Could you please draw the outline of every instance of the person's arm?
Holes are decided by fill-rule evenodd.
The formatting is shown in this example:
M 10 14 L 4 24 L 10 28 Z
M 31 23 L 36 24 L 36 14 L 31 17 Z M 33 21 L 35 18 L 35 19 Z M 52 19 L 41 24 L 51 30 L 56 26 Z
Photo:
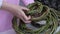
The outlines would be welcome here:
M 5 0 L 4 0 L 2 6 L 1 10 L 2 9 L 7 10 L 12 13 L 16 16 L 20 18 L 26 23 L 31 22 L 29 21 L 30 17 L 27 17 L 24 12 L 23 10 L 28 10 L 26 11 L 30 10 L 26 8 L 21 6 L 10 4 L 5 2 Z

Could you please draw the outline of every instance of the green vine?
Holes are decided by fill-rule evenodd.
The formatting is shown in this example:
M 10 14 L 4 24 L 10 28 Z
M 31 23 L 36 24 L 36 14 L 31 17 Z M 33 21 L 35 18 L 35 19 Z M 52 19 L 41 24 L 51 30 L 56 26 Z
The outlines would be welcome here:
M 43 5 L 42 4 L 42 3 L 35 1 L 35 3 L 30 4 L 29 3 L 28 8 L 31 10 L 25 14 L 30 15 L 31 15 L 32 18 L 31 19 L 32 22 L 37 22 L 41 20 L 45 20 L 46 21 L 46 25 L 43 26 L 35 30 L 29 29 L 27 28 L 25 23 L 22 21 L 20 22 L 22 23 L 18 22 L 20 23 L 18 27 L 17 24 L 17 17 L 14 18 L 13 22 L 13 26 L 15 30 L 18 34 L 40 34 L 44 32 L 46 32 L 43 34 L 53 34 L 57 28 L 58 26 L 58 20 L 60 16 L 59 12 L 52 8 L 47 7 L 49 6 Z M 20 20 L 20 19 L 19 18 L 19 20 Z

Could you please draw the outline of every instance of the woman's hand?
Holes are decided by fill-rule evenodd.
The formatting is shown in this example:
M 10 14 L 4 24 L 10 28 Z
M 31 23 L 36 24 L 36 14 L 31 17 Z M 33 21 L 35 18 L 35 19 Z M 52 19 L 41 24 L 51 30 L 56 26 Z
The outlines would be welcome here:
M 26 15 L 23 10 L 29 11 L 29 9 L 25 8 L 25 7 L 12 4 L 8 3 L 7 4 L 4 0 L 3 2 L 2 9 L 7 10 L 16 16 L 22 20 L 26 23 L 30 23 L 31 21 L 30 22 L 31 17 L 30 16 L 26 16 Z
M 27 15 L 23 12 L 25 11 L 23 10 L 28 11 L 30 10 L 22 6 L 17 6 L 15 7 L 16 9 L 14 10 L 18 10 L 15 12 L 17 13 L 13 12 L 17 17 L 22 18 L 20 19 L 24 21 L 23 22 L 28 23 L 32 22 L 30 21 L 31 17 L 29 16 L 25 16 Z
M 16 16 L 20 17 L 25 23 L 30 23 L 31 22 L 30 19 L 32 18 L 30 16 L 26 16 L 26 15 L 23 10 L 25 10 L 25 11 L 29 11 L 29 9 L 24 7 L 25 7 L 19 6 L 20 8 L 18 9 L 20 11 L 18 12 L 19 15 Z M 19 16 L 19 15 L 21 15 Z M 20 13 L 19 13 L 20 12 Z

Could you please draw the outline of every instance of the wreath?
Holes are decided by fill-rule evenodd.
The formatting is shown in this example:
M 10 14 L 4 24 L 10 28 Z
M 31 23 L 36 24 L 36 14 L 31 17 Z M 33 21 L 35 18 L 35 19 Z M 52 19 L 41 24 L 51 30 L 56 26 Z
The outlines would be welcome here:
M 58 23 L 60 16 L 59 11 L 56 10 L 45 5 L 44 5 L 41 3 L 37 1 L 34 2 L 36 3 L 29 4 L 27 7 L 31 10 L 25 14 L 27 15 L 31 15 L 32 18 L 31 19 L 32 22 L 31 23 L 34 27 L 36 26 L 32 24 L 38 24 L 42 26 L 37 27 L 39 28 L 37 29 L 35 29 L 35 30 L 27 28 L 25 23 L 21 20 L 16 17 L 14 17 L 13 22 L 13 27 L 17 33 L 18 34 L 43 34 L 41 33 L 46 34 L 54 34 L 54 33 L 59 25 Z M 36 22 L 43 21 L 44 20 L 46 23 L 46 24 L 42 25 L 40 24 Z M 19 25 L 17 25 L 17 20 L 19 20 L 18 23 L 19 21 Z M 59 34 L 59 32 L 57 33 Z M 20 22 L 21 22 L 21 23 L 20 24 Z

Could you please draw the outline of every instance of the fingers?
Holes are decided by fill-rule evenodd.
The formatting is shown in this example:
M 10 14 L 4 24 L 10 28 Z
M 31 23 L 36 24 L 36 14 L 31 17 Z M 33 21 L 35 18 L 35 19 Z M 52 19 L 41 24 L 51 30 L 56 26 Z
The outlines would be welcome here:
M 31 23 L 31 21 L 24 21 L 26 24 Z
M 30 18 L 26 20 L 23 19 L 25 18 L 20 17 L 23 22 L 26 23 L 31 23 L 30 19 L 29 21 Z
M 27 20 L 30 20 L 31 18 L 31 16 L 28 16 Z
M 26 17 L 28 16 L 24 17 L 26 16 L 22 17 L 25 19 L 23 20 L 27 20 L 26 21 L 31 19 L 31 16 Z
M 29 9 L 25 7 L 22 7 L 21 5 L 21 9 L 29 11 Z
M 27 23 L 31 23 L 30 19 L 32 18 L 29 16 L 26 18 L 28 19 L 23 22 Z

